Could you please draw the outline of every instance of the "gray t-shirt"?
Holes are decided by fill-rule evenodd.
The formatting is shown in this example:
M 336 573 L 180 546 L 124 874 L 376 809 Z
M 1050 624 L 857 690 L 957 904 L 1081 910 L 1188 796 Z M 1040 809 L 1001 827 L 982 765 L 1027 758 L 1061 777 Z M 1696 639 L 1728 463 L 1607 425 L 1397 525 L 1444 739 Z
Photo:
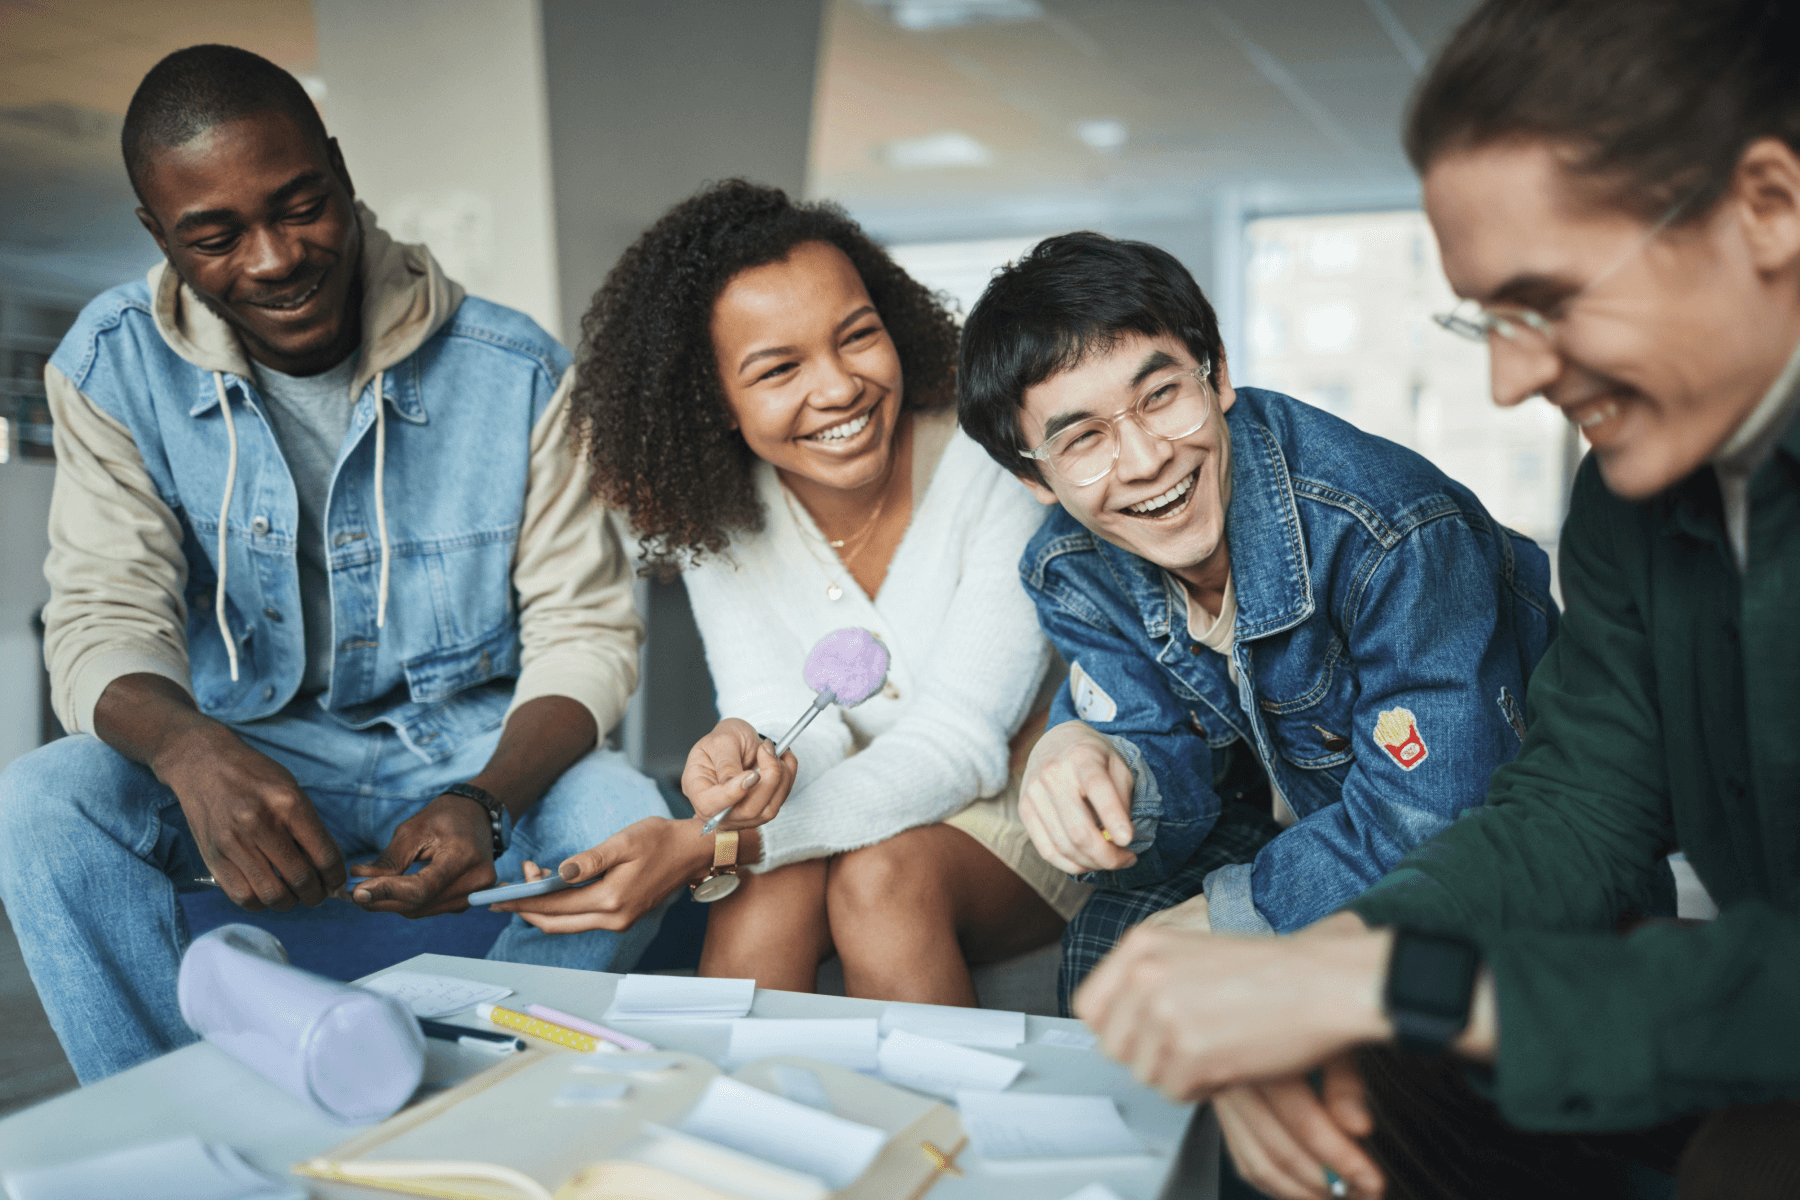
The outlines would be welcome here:
M 309 695 L 325 690 L 330 684 L 333 656 L 333 623 L 329 579 L 328 550 L 325 541 L 326 506 L 332 475 L 351 421 L 353 402 L 349 393 L 357 357 L 355 350 L 327 372 L 305 378 L 286 375 L 259 364 L 253 364 L 265 411 L 296 486 L 299 512 L 298 567 L 306 661 L 300 694 Z

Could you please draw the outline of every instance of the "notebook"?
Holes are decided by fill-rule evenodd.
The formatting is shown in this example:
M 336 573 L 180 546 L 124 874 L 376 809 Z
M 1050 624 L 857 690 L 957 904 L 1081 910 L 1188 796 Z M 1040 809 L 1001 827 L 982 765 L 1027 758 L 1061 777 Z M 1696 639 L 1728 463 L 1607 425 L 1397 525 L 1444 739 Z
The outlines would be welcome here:
M 327 1153 L 294 1166 L 297 1174 L 393 1192 L 467 1200 L 602 1200 L 645 1195 L 680 1200 L 905 1200 L 925 1194 L 967 1142 L 953 1108 L 830 1063 L 797 1056 L 760 1058 L 726 1077 L 708 1060 L 680 1052 L 591 1056 L 533 1049 L 512 1056 L 463 1084 L 394 1117 Z M 624 1083 L 618 1098 L 557 1104 L 573 1084 L 591 1089 Z M 805 1075 L 812 1104 L 787 1098 L 783 1091 Z M 655 1070 L 636 1069 L 638 1059 L 654 1060 Z

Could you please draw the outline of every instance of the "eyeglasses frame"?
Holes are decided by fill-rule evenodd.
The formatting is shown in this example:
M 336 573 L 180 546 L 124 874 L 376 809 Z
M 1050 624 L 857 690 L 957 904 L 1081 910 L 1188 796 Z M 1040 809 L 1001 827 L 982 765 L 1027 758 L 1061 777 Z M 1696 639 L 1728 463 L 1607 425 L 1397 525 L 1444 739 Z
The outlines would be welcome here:
M 1210 379 L 1212 364 L 1209 357 L 1194 368 L 1174 373 L 1159 380 L 1132 401 L 1130 405 L 1108 417 L 1088 418 L 1105 422 L 1111 428 L 1113 453 L 1107 467 L 1097 475 L 1084 481 L 1075 480 L 1060 469 L 1050 460 L 1050 443 L 1069 431 L 1063 430 L 1023 454 L 1025 458 L 1044 463 L 1047 468 L 1074 487 L 1087 487 L 1099 482 L 1112 472 L 1116 465 L 1122 444 L 1118 426 L 1121 420 L 1130 419 L 1147 434 L 1162 441 L 1171 442 L 1191 435 L 1206 425 L 1217 411 L 1216 394 Z M 1179 434 L 1165 436 L 1150 429 L 1143 420 L 1141 411 L 1144 402 L 1171 381 L 1192 375 L 1214 397 L 1204 417 L 1193 427 Z
M 1518 325 L 1523 325 L 1542 336 L 1549 347 L 1555 348 L 1556 323 L 1567 317 L 1549 318 L 1527 307 L 1507 307 L 1501 312 L 1472 300 L 1463 300 L 1449 312 L 1433 314 L 1432 320 L 1442 328 L 1469 341 L 1487 344 L 1495 332 L 1515 342 L 1519 336 Z M 1645 249 L 1673 223 L 1692 200 L 1690 195 L 1677 202 L 1640 237 L 1611 263 L 1560 302 L 1565 308 L 1622 269 Z M 1473 314 L 1459 311 L 1473 305 Z

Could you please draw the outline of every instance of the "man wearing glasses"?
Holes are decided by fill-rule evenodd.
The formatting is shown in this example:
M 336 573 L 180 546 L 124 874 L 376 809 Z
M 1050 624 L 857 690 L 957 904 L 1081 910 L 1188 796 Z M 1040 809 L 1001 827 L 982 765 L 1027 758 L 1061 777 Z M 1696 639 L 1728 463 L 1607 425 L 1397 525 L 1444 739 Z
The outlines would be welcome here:
M 965 324 L 961 369 L 963 427 L 1047 505 L 1060 505 L 1029 546 L 1020 569 L 1044 627 L 1071 668 L 1025 774 L 1020 806 L 1029 835 L 1049 863 L 1101 885 L 1064 934 L 1061 1002 L 1130 927 L 1144 921 L 1203 931 L 1260 934 L 1298 929 L 1342 907 L 1485 794 L 1490 773 L 1520 749 L 1526 679 L 1557 629 L 1546 556 L 1529 540 L 1496 524 L 1474 496 L 1417 455 L 1280 393 L 1231 387 L 1213 310 L 1188 272 L 1166 251 L 1082 232 L 1047 240 L 994 279 Z

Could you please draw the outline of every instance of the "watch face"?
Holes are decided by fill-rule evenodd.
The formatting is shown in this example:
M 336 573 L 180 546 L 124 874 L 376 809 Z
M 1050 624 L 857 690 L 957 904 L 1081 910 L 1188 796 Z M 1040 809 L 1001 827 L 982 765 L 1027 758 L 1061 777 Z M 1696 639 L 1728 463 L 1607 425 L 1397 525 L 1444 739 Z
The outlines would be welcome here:
M 728 896 L 739 886 L 740 881 L 735 874 L 717 874 L 709 877 L 697 885 L 692 894 L 694 900 L 703 903 L 710 903 Z

